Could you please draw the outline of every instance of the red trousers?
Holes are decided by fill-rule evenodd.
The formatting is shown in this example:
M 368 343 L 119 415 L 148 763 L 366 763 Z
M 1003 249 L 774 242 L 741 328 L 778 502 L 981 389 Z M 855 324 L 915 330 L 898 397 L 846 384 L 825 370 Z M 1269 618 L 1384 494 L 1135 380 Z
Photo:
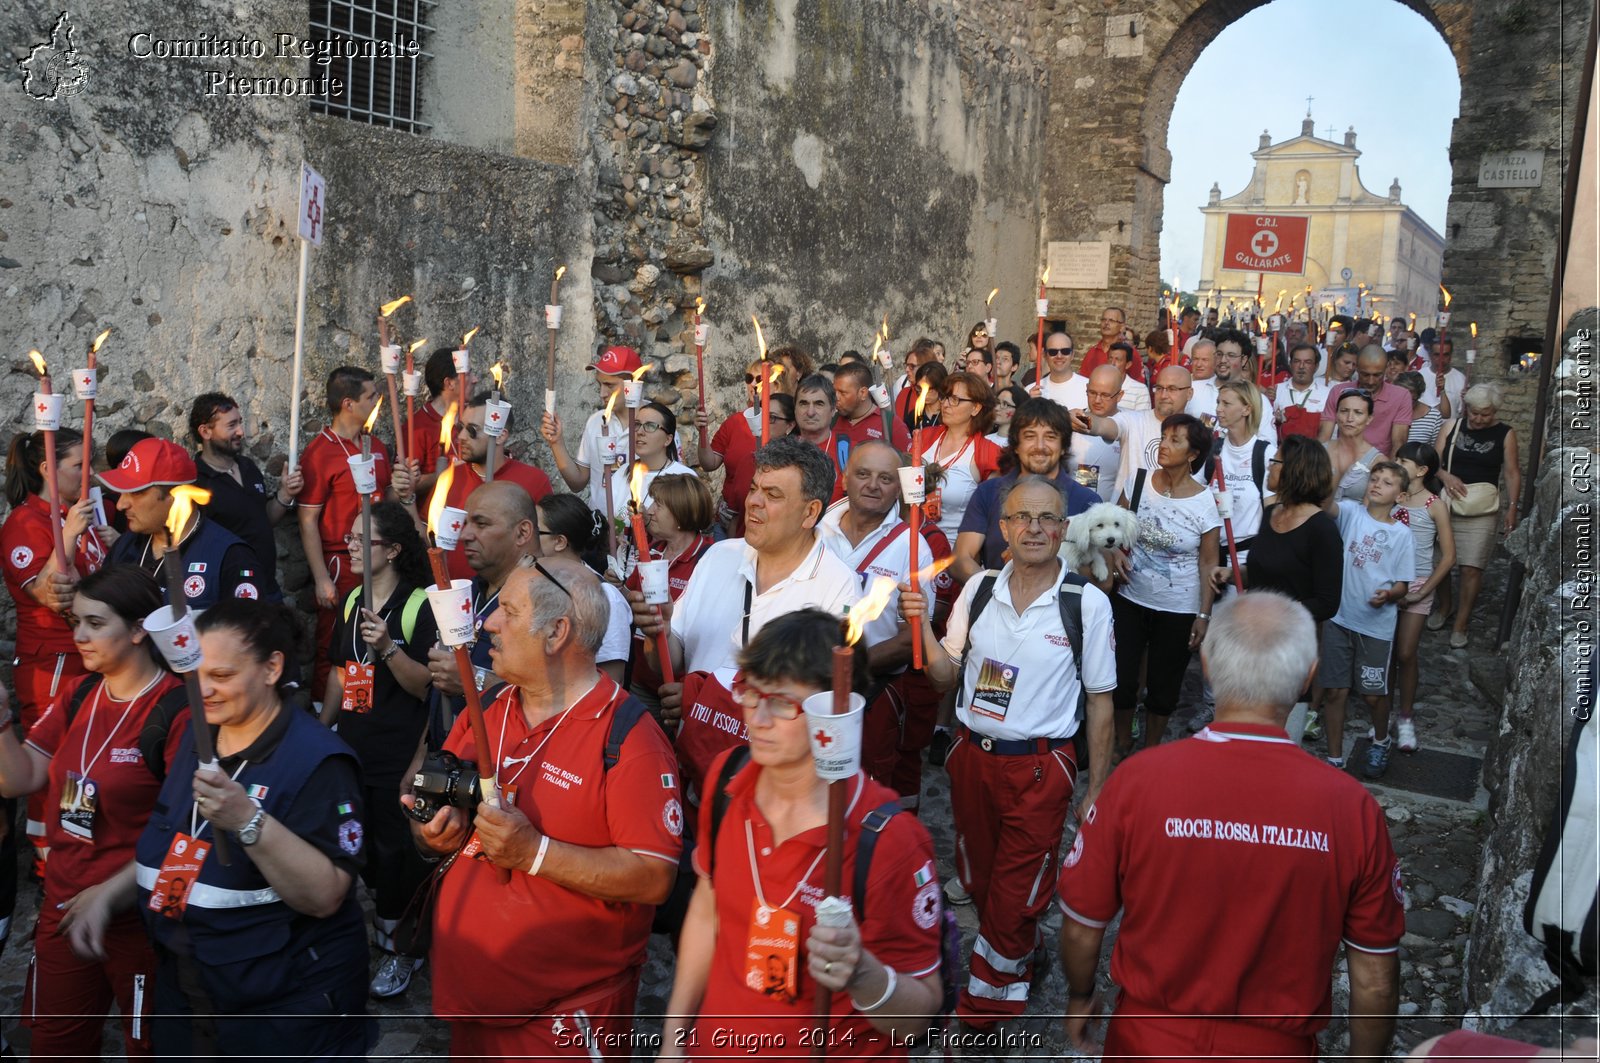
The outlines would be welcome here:
M 17 693 L 18 715 L 26 734 L 57 696 L 73 689 L 79 679 L 88 674 L 79 655 L 75 651 L 19 660 L 13 666 L 13 683 Z M 48 787 L 27 795 L 26 829 L 30 841 L 36 848 L 47 852 L 44 816 Z
M 961 1019 L 980 1028 L 1024 1011 L 1033 977 L 1033 955 L 1040 941 L 1038 921 L 1053 897 L 1057 857 L 1077 771 L 1070 744 L 1042 753 L 1007 755 L 985 752 L 963 728 L 947 759 L 956 842 L 956 869 L 979 914 L 979 927 L 969 966 L 969 978 L 960 995 L 956 1012 Z
M 910 798 L 909 807 L 915 809 L 920 799 L 922 768 L 922 752 L 931 744 L 940 697 L 922 673 L 908 670 L 889 683 L 867 710 L 863 726 L 863 767 L 874 780 L 892 788 L 904 798 Z
M 59 920 L 48 920 L 37 931 L 22 1004 L 23 1019 L 33 1032 L 29 1055 L 36 1059 L 95 1061 L 101 1059 L 102 1030 L 114 999 L 120 1014 L 129 1059 L 151 1059 L 149 1032 L 150 999 L 154 991 L 155 957 L 137 912 L 112 920 L 105 934 L 106 961 L 85 961 L 74 954 L 65 936 L 55 932 Z
M 1297 1035 L 1241 1021 L 1173 1015 L 1124 997 L 1119 1001 L 1108 1026 L 1102 1059 L 1137 1059 L 1146 1062 L 1205 1058 L 1213 1062 L 1234 1060 L 1240 1063 L 1268 1063 L 1315 1060 L 1319 1053 L 1315 1036 Z
M 315 657 L 311 693 L 314 701 L 321 701 L 327 688 L 327 680 L 330 667 L 328 654 L 335 627 L 342 620 L 345 600 L 351 591 L 361 584 L 360 576 L 353 571 L 347 554 L 342 547 L 336 551 L 330 552 L 324 543 L 326 569 L 335 586 L 335 606 L 330 609 L 318 607 L 315 640 Z
M 638 981 L 637 970 L 619 990 L 556 1014 L 536 1016 L 518 1026 L 501 1026 L 450 1020 L 452 1058 L 509 1060 L 588 1059 L 629 1060 L 635 1053 L 633 1022 Z

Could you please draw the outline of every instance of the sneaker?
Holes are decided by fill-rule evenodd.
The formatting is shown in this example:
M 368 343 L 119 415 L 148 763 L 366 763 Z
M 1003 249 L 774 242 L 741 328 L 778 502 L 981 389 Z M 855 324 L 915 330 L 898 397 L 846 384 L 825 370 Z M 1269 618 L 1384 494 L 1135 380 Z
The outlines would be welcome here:
M 1466 632 L 1452 631 L 1448 641 L 1451 648 L 1458 649 L 1466 648 L 1469 643 L 1469 637 Z
M 952 733 L 947 729 L 936 729 L 928 749 L 928 762 L 931 767 L 944 767 L 950 749 L 953 743 Z
M 1316 741 L 1324 737 L 1324 727 L 1319 713 L 1313 710 L 1308 712 L 1304 732 L 1304 739 Z
M 1346 761 L 1344 757 L 1334 757 L 1330 756 L 1325 758 L 1327 763 L 1336 769 L 1343 770 L 1346 765 Z
M 964 887 L 958 877 L 954 877 L 945 884 L 944 891 L 946 899 L 950 904 L 960 906 L 969 906 L 973 903 L 970 895 Z
M 1391 744 L 1387 740 L 1383 742 L 1374 742 L 1368 748 L 1363 772 L 1368 779 L 1379 779 L 1386 773 L 1389 764 L 1391 749 Z
M 1402 717 L 1397 720 L 1396 726 L 1398 737 L 1397 744 L 1400 751 L 1409 753 L 1415 752 L 1418 748 L 1415 725 L 1412 719 Z
M 393 998 L 402 994 L 409 988 L 413 975 L 425 963 L 424 959 L 407 957 L 392 953 L 386 953 L 370 985 L 370 993 L 374 998 L 383 999 Z
M 1442 630 L 1448 621 L 1450 615 L 1441 610 L 1436 610 L 1429 615 L 1425 622 L 1425 626 L 1427 630 L 1434 631 Z

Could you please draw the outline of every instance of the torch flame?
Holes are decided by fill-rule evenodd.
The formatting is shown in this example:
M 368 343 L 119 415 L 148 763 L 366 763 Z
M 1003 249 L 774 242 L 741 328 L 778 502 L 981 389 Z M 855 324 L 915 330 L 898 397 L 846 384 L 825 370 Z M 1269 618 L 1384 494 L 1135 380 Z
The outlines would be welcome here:
M 642 512 L 643 506 L 643 493 L 644 479 L 648 469 L 643 461 L 636 461 L 631 472 L 629 483 L 629 487 L 633 505 Z
M 875 362 L 883 346 L 883 336 L 880 334 L 875 334 L 874 340 L 874 344 L 872 352 L 872 358 Z
M 752 322 L 754 324 L 760 352 L 760 357 L 762 361 L 767 360 L 767 347 L 759 321 L 755 315 L 752 315 Z
M 412 297 L 408 294 L 398 299 L 389 302 L 382 305 L 380 309 L 380 317 L 386 319 L 396 310 L 407 303 L 412 301 Z
M 992 300 L 996 297 L 1000 289 L 996 286 L 991 292 L 986 300 L 986 308 L 992 304 Z
M 650 368 L 649 364 L 642 364 L 637 369 L 631 372 L 632 379 L 636 382 L 642 380 Z
M 104 342 L 112 332 L 112 328 L 107 328 L 96 337 L 91 346 L 91 354 L 97 354 Z
M 363 424 L 363 431 L 370 434 L 378 419 L 383 403 L 383 398 L 380 396 L 369 416 Z
M 457 418 L 457 405 L 452 402 L 442 421 L 439 440 L 441 446 L 447 453 L 452 450 L 454 442 L 454 431 Z
M 1441 283 L 1439 286 L 1443 296 L 1444 308 L 1448 309 L 1452 300 L 1451 294 Z
M 442 521 L 442 516 L 452 485 L 456 463 L 452 460 L 437 480 L 427 509 L 426 524 L 427 531 L 431 534 L 435 534 Z M 453 419 L 454 406 L 447 418 L 447 423 Z
M 881 336 L 886 343 L 889 337 L 889 325 L 887 312 L 885 312 L 881 325 Z
M 603 424 L 609 424 L 613 416 L 613 412 L 616 404 L 619 398 L 622 394 L 622 390 L 620 387 L 613 391 L 604 408 Z
M 706 300 L 702 297 L 697 297 L 696 302 L 696 312 L 697 316 L 703 316 L 706 308 Z
M 847 645 L 855 645 L 860 639 L 867 624 L 878 617 L 884 610 L 896 589 L 895 581 L 890 577 L 878 576 L 865 596 L 851 606 L 848 617 L 846 639 Z
M 464 334 L 461 345 L 462 348 L 466 348 L 469 344 L 471 340 L 480 330 L 482 326 L 477 326 Z
M 917 581 L 919 586 L 930 583 L 934 580 L 954 563 L 955 558 L 952 554 L 932 561 L 929 565 L 917 571 Z
M 37 350 L 30 350 L 29 356 L 36 370 L 41 377 L 46 376 L 48 371 L 46 363 L 41 353 Z
M 1048 286 L 1049 274 L 1049 268 L 1047 265 L 1041 276 L 1041 286 Z
M 922 418 L 930 386 L 925 379 L 920 385 L 919 393 L 915 405 L 914 412 L 914 416 L 918 421 Z
M 491 366 L 490 371 L 494 381 L 495 389 L 500 390 L 503 385 L 503 378 L 504 370 L 501 363 L 498 361 Z
M 410 345 L 407 350 L 407 354 L 412 354 L 427 342 L 427 338 L 423 338 L 417 340 Z
M 207 504 L 211 498 L 211 492 L 188 484 L 179 484 L 171 488 L 171 503 L 166 521 L 166 528 L 173 541 L 176 541 L 191 518 L 195 506 Z
M 1477 327 L 1476 322 L 1470 322 L 1470 330 L 1472 339 L 1475 340 L 1477 335 Z
M 1281 308 L 1283 299 L 1287 292 L 1287 290 L 1281 290 L 1278 294 L 1274 312 L 1278 312 Z
M 566 271 L 566 266 L 562 265 L 555 272 L 554 278 L 557 282 L 563 277 Z

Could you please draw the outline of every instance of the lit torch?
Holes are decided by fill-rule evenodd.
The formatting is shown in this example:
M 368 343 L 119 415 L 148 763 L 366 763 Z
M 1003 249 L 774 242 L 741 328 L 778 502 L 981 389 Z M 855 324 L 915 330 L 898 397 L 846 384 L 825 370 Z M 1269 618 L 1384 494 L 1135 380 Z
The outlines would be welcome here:
M 642 404 L 643 400 L 641 380 L 649 369 L 649 364 L 642 364 L 631 373 L 631 380 L 624 382 L 624 404 L 626 412 L 627 460 L 631 468 L 635 458 L 635 425 L 636 411 Z
M 61 502 L 58 481 L 56 446 L 56 427 L 45 427 L 44 434 L 46 469 L 44 488 L 50 512 L 52 538 L 59 571 L 63 574 L 70 572 L 63 540 Z M 39 415 L 54 418 L 48 423 L 58 426 L 61 403 L 55 400 L 52 382 L 45 360 L 39 351 L 30 349 L 29 356 L 39 376 L 40 390 L 34 401 L 35 410 Z
M 929 383 L 925 380 L 920 385 L 914 409 L 913 467 L 915 471 L 915 479 L 925 493 L 925 482 L 924 455 L 920 444 L 922 419 L 929 391 Z M 911 585 L 913 592 L 918 592 L 918 554 L 925 503 L 921 498 L 911 503 L 909 558 L 911 573 Z M 921 625 L 914 625 L 912 631 L 913 668 L 920 670 L 923 666 L 923 649 Z
M 985 326 L 990 338 L 990 350 L 993 351 L 993 345 L 997 338 L 995 335 L 998 323 L 992 312 L 992 303 L 1000 289 L 997 287 L 992 289 L 985 301 Z
M 612 483 L 613 454 L 609 428 L 612 421 L 614 408 L 624 391 L 619 384 L 613 391 L 604 408 L 601 425 L 601 469 L 605 508 L 608 556 L 616 556 L 615 528 L 615 514 Z
M 357 485 L 361 503 L 362 533 L 362 608 L 369 610 L 373 609 L 371 572 L 372 548 L 372 492 L 363 490 Z M 371 463 L 371 431 L 377 421 L 384 400 L 380 397 L 364 424 L 361 439 L 361 456 L 364 462 Z
M 1452 300 L 1451 294 L 1441 283 L 1439 287 L 1443 297 L 1443 309 L 1437 314 L 1437 322 L 1440 330 L 1447 330 L 1450 322 L 1450 307 Z
M 1470 323 L 1471 342 L 1466 354 L 1467 365 L 1471 366 L 1475 361 L 1477 352 L 1476 348 L 1477 326 L 1475 321 Z
M 90 497 L 94 453 L 93 438 L 93 429 L 95 398 L 94 392 L 97 387 L 97 354 L 112 330 L 108 327 L 98 335 L 89 347 L 87 368 L 82 374 L 81 382 L 86 392 L 84 400 L 83 431 L 83 457 L 81 471 L 80 501 Z
M 545 410 L 553 414 L 555 410 L 556 378 L 556 356 L 557 336 L 561 323 L 562 309 L 559 303 L 559 283 L 567 268 L 563 264 L 555 272 L 551 284 L 549 304 L 545 308 L 549 344 L 547 360 L 547 384 L 545 400 Z
M 637 562 L 640 567 L 651 560 L 647 534 L 643 514 L 643 484 L 647 469 L 643 462 L 633 464 L 630 480 L 630 519 L 635 542 Z M 663 683 L 675 683 L 675 678 L 670 655 L 667 630 L 664 625 L 656 634 L 658 661 Z M 652 606 L 652 610 L 658 619 L 661 615 L 659 606 Z M 641 590 L 643 586 L 643 574 L 641 569 Z
M 485 482 L 493 482 L 500 444 L 500 434 L 488 433 L 488 423 L 491 416 L 499 416 L 498 406 L 485 406 L 483 430 L 488 437 L 485 476 Z M 498 361 L 491 366 L 491 372 L 494 382 L 494 386 L 491 392 L 491 401 L 497 404 L 501 402 L 504 377 L 504 366 Z
M 770 434 L 770 402 L 769 387 L 770 381 L 767 345 L 758 318 L 752 315 L 758 343 L 761 366 L 761 399 L 760 440 L 763 447 L 768 443 Z
M 395 375 L 399 368 L 399 347 L 393 343 L 388 319 L 392 313 L 412 300 L 410 294 L 381 305 L 378 321 L 380 335 L 381 365 L 385 375 L 394 425 L 395 441 L 395 457 L 398 463 L 403 464 L 407 461 L 407 447 L 402 422 Z
M 464 405 L 470 395 L 471 378 L 469 348 L 470 341 L 480 330 L 481 326 L 476 326 L 463 335 L 461 345 L 454 353 L 454 367 L 456 371 L 458 401 Z

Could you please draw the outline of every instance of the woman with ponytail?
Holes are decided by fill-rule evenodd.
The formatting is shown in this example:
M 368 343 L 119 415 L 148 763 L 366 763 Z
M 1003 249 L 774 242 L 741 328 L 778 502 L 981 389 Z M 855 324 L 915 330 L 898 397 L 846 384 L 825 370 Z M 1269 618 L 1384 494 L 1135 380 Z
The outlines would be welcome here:
M 605 518 L 601 513 L 588 507 L 578 495 L 554 494 L 537 503 L 539 519 L 538 532 L 542 555 L 546 557 L 568 556 L 581 561 L 604 578 L 607 574 L 606 535 Z M 626 687 L 626 675 L 631 645 L 631 608 L 617 587 L 608 579 L 602 578 L 601 584 L 610 607 L 610 614 L 605 636 L 595 658 L 599 667 L 616 682 Z

